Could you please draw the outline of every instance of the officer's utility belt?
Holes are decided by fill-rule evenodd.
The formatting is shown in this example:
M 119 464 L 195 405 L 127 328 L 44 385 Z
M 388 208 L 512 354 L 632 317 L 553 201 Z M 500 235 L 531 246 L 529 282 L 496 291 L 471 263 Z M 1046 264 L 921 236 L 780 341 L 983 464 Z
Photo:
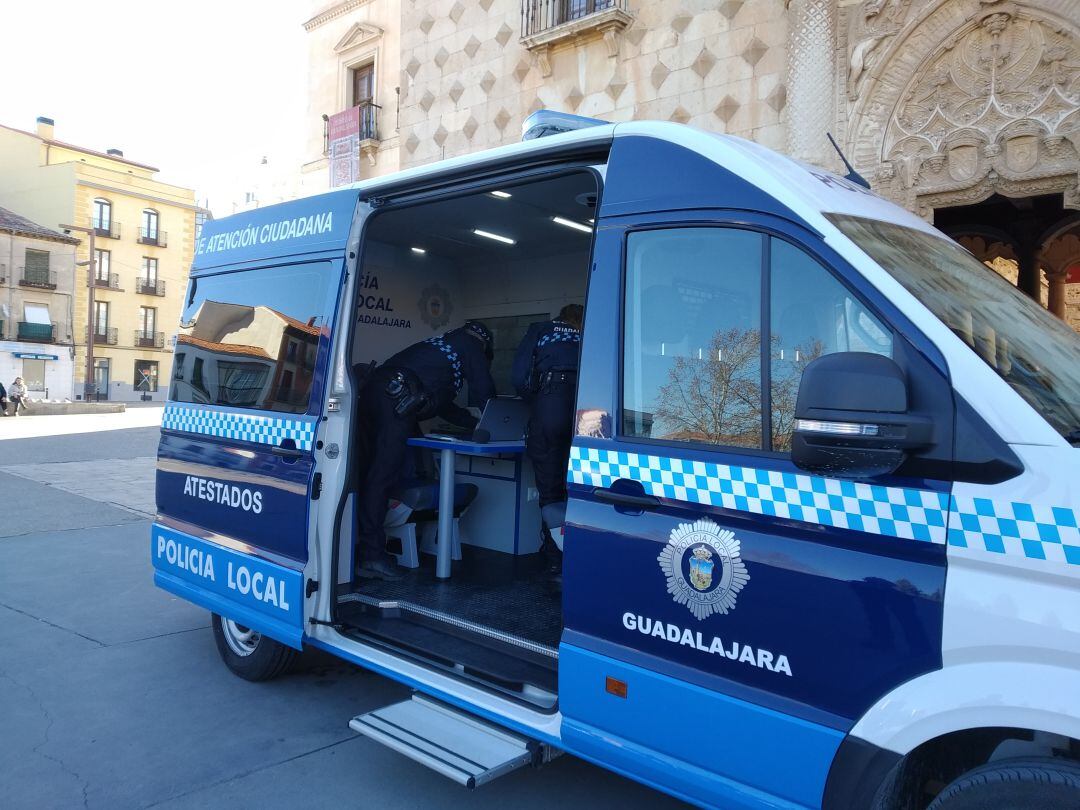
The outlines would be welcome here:
M 394 413 L 401 418 L 413 418 L 429 407 L 430 401 L 418 376 L 408 368 L 395 368 L 385 386 L 384 393 L 394 402 Z
M 577 372 L 572 370 L 553 370 L 540 375 L 539 384 L 542 387 L 552 384 L 559 383 L 576 383 L 577 377 Z

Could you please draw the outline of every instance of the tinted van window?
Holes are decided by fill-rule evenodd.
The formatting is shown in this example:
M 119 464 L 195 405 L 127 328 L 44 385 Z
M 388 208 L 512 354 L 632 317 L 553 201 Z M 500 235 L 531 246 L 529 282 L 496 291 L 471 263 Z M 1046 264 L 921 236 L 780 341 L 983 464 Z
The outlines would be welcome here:
M 763 235 L 733 228 L 683 228 L 631 233 L 627 241 L 622 432 L 624 436 L 754 448 L 761 448 L 761 288 Z
M 192 280 L 178 335 L 170 397 L 174 401 L 296 413 L 308 411 L 321 336 L 331 320 L 335 291 L 331 282 L 331 264 L 325 261 L 204 276 Z

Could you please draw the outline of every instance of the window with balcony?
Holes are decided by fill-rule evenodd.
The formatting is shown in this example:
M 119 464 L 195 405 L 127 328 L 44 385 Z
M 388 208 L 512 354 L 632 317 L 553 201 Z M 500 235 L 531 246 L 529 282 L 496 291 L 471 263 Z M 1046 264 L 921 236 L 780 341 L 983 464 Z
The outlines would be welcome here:
M 591 36 L 602 35 L 606 45 L 608 56 L 614 57 L 618 54 L 617 34 L 629 26 L 633 19 L 626 9 L 627 0 L 521 0 L 521 43 L 536 54 L 542 74 L 546 76 L 550 75 L 549 51 L 553 44 L 567 40 L 574 40 Z
M 375 90 L 374 79 L 374 63 L 369 63 L 349 70 L 350 78 L 351 94 L 350 103 L 352 107 L 356 108 L 359 121 L 359 140 L 377 139 L 376 120 L 376 114 L 377 106 L 374 99 Z
M 47 304 L 24 303 L 24 319 L 18 323 L 17 339 L 22 341 L 39 342 L 52 342 L 54 338 L 54 330 L 49 309 Z
M 164 334 L 156 330 L 157 309 L 153 307 L 140 307 L 139 320 L 140 327 L 135 333 L 135 346 L 143 348 L 163 348 L 164 342 Z
M 94 301 L 94 344 L 116 345 L 117 341 L 117 329 L 109 327 L 109 316 L 110 306 L 108 302 L 102 301 Z
M 25 259 L 23 275 L 20 281 L 21 286 L 55 289 L 56 285 L 55 274 L 50 271 L 50 251 L 27 249 L 25 253 Z
M 159 214 L 155 209 L 143 209 L 138 242 L 142 244 L 154 245 L 163 247 L 166 246 L 166 233 L 159 228 Z
M 99 249 L 95 249 L 95 281 L 100 286 L 107 286 L 111 270 L 111 251 Z
M 143 257 L 141 265 L 140 274 L 137 280 L 137 292 L 141 294 L 163 296 L 165 295 L 164 282 L 158 278 L 158 259 L 151 257 Z
M 95 229 L 96 235 L 111 238 L 119 238 L 119 228 L 112 218 L 112 203 L 103 198 L 96 198 L 92 204 L 91 227 Z

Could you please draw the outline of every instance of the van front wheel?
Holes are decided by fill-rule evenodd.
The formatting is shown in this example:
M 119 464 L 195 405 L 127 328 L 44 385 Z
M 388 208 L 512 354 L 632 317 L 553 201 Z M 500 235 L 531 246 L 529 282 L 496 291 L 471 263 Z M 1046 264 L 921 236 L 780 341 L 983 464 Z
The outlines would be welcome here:
M 261 681 L 273 679 L 286 671 L 296 659 L 296 651 L 241 624 L 218 614 L 212 614 L 212 625 L 216 646 L 227 667 L 235 674 L 249 681 Z
M 943 790 L 931 804 L 927 810 L 1060 810 L 1080 808 L 1080 764 L 1072 760 L 1049 758 L 1030 758 L 993 762 L 975 769 L 963 775 Z

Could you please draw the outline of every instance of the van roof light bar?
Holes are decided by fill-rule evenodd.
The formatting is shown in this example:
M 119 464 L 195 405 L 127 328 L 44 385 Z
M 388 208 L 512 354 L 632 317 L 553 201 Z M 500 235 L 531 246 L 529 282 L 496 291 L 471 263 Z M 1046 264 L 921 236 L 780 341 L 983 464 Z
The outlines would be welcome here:
M 608 121 L 565 113 L 553 110 L 541 109 L 528 116 L 522 124 L 522 142 L 547 136 L 596 126 L 607 125 Z

